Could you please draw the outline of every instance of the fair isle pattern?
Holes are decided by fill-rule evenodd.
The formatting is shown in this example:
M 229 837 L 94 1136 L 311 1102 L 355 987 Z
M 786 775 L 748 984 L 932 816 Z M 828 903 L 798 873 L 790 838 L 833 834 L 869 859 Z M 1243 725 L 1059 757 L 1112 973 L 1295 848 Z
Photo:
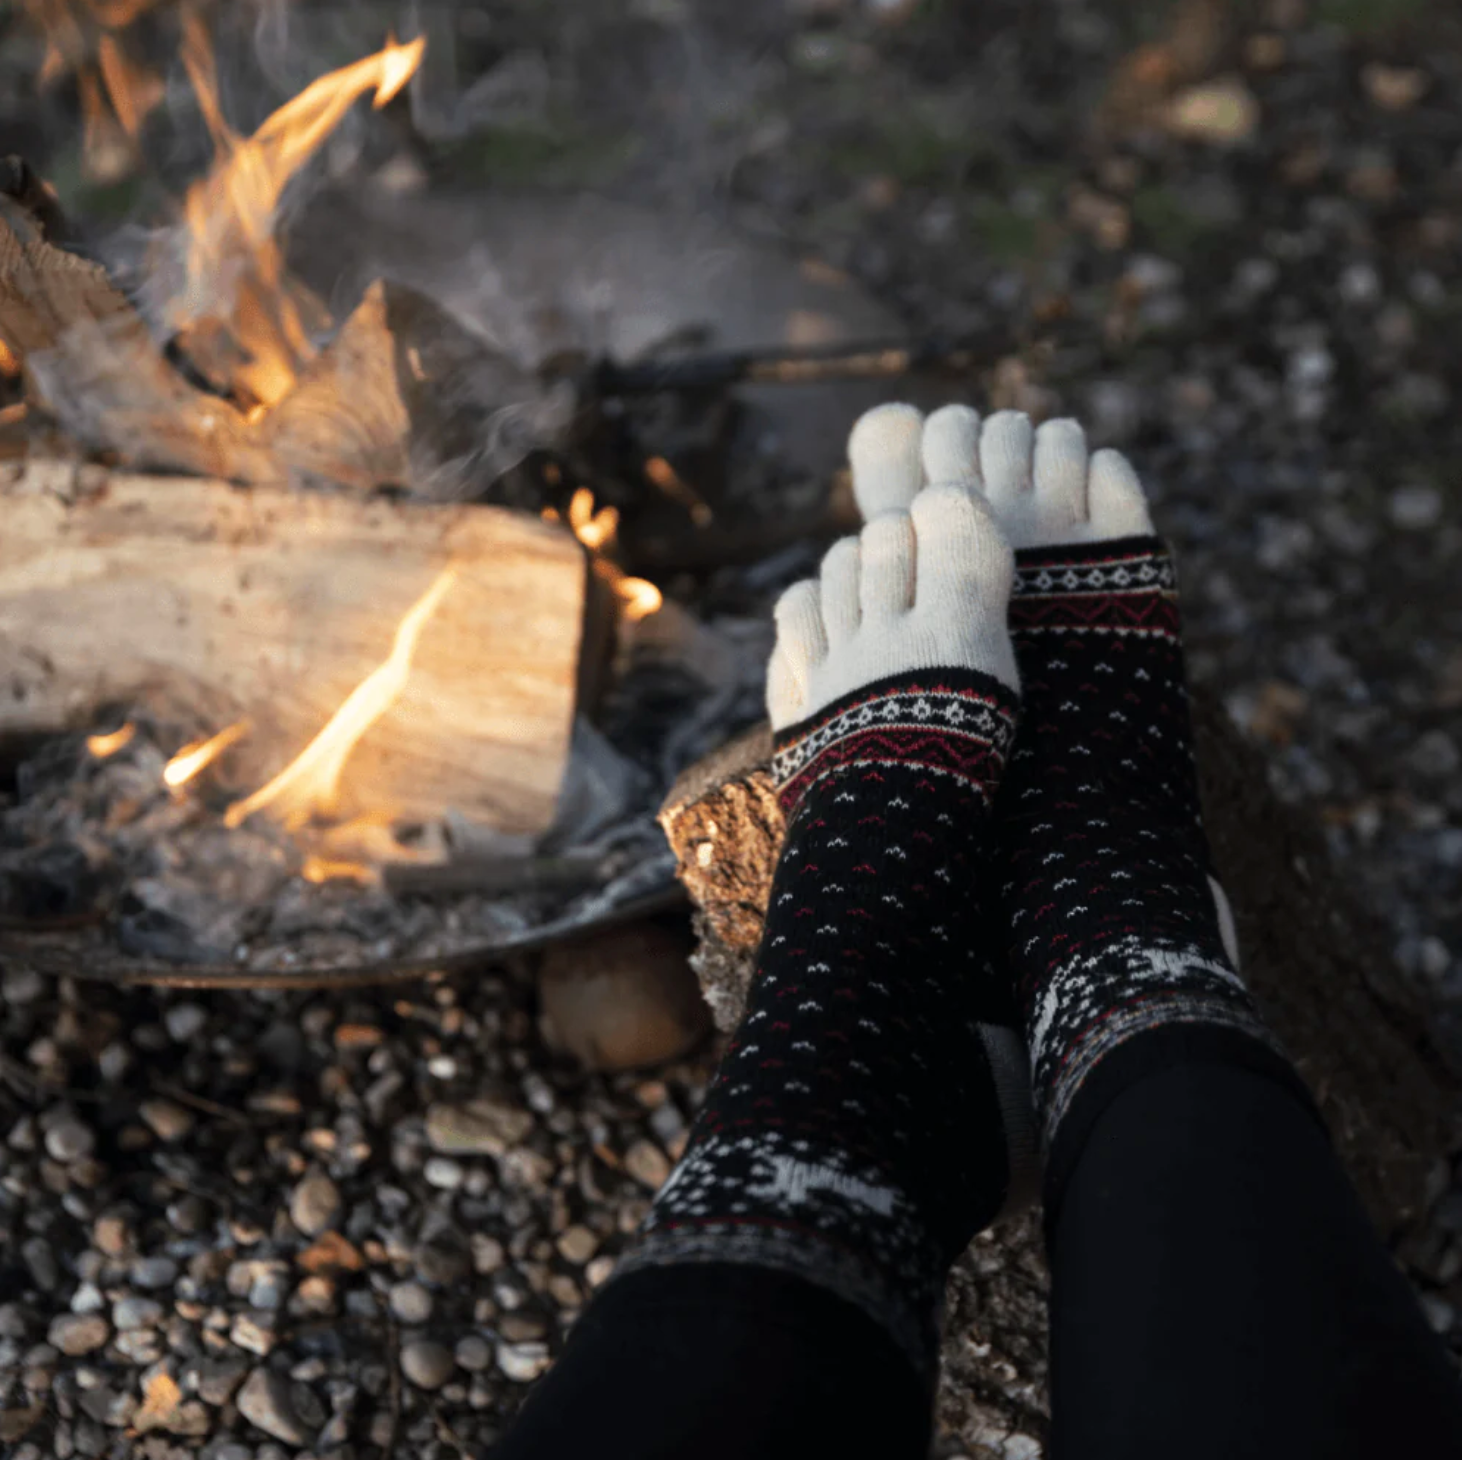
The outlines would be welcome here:
M 1023 550 L 1018 556 L 1010 616 L 1011 634 L 1068 633 L 1166 638 L 1176 644 L 1180 637 L 1175 571 L 1168 551 L 1153 539 L 1129 539 L 1123 543 Z
M 846 697 L 813 720 L 778 737 L 789 830 L 776 873 L 746 1015 L 727 1048 L 678 1166 L 651 1206 L 642 1246 L 625 1267 L 693 1261 L 749 1262 L 795 1273 L 856 1303 L 897 1339 L 921 1374 L 931 1378 L 936 1361 L 939 1299 L 948 1266 L 976 1232 L 1001 1210 L 1011 1185 L 1011 1160 L 1030 1137 L 1005 1133 L 1010 1061 L 991 1062 L 990 1040 L 1018 1038 L 1009 985 L 993 976 L 981 924 L 993 889 L 994 819 L 990 803 L 1016 716 L 1015 694 L 988 675 L 954 669 L 899 675 Z
M 1202 827 L 1171 557 L 1160 540 L 1149 538 L 1023 551 L 1017 555 L 1017 579 L 1033 588 L 1012 601 L 1011 626 L 1026 697 L 1026 723 L 1000 794 L 1008 951 L 1031 1053 L 1033 1094 L 1047 1152 L 1097 1066 L 1121 1045 L 1165 1029 L 1200 1026 L 1237 1031 L 1273 1052 L 1277 1048 L 1225 952 L 1208 878 L 1210 863 Z
M 1044 986 L 1029 1029 L 1034 1079 L 1049 1092 L 1048 1125 L 1058 1128 L 1075 1095 L 1099 1061 L 1133 1035 L 1157 1026 L 1192 1025 L 1219 1026 L 1242 1032 L 1281 1054 L 1279 1045 L 1260 1020 L 1237 973 L 1225 959 L 1214 959 L 1201 944 L 1129 935 L 1065 962 Z
M 794 727 L 778 739 L 772 770 L 784 807 L 800 803 L 818 780 L 856 764 L 917 767 L 932 775 L 956 778 L 981 791 L 997 783 L 1015 734 L 1016 721 L 1011 694 L 992 680 L 997 692 L 957 686 L 922 675 L 892 678 L 837 703 L 804 727 Z
M 742 1262 L 777 1269 L 832 1288 L 885 1326 L 921 1369 L 934 1365 L 927 1314 L 936 1313 L 941 1302 L 944 1272 L 931 1249 L 921 1213 L 882 1171 L 839 1150 L 823 1151 L 818 1142 L 772 1130 L 737 1136 L 711 1136 L 688 1153 L 657 1196 L 646 1239 L 620 1266 L 619 1273 L 669 1262 Z M 867 1246 L 845 1247 L 848 1224 L 863 1214 Z M 895 1301 L 887 1288 L 889 1273 L 899 1273 L 910 1286 Z M 793 1220 L 766 1219 L 769 1207 Z M 809 1233 L 820 1232 L 826 1241 L 809 1242 Z

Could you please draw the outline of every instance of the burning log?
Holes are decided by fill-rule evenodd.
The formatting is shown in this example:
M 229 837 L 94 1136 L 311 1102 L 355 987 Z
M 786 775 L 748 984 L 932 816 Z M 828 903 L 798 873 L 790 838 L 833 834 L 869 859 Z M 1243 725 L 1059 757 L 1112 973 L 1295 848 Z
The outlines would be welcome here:
M 86 727 L 102 706 L 133 705 L 212 732 L 246 719 L 250 728 L 229 751 L 230 779 L 251 790 L 276 775 L 344 704 L 371 689 L 381 716 L 354 750 L 340 785 L 339 814 L 382 814 L 412 822 L 436 822 L 449 811 L 498 830 L 536 833 L 550 822 L 568 754 L 589 582 L 585 551 L 569 532 L 501 509 L 378 501 L 82 470 L 38 462 L 0 477 L 0 664 L 6 673 L 0 735 Z M 337 748 L 310 748 L 325 775 L 345 762 Z M 402 635 L 414 604 L 418 642 L 402 651 Z
M 1258 754 L 1241 740 L 1217 703 L 1199 695 L 1195 715 L 1206 818 L 1216 859 L 1237 915 L 1246 979 L 1318 1098 L 1340 1151 L 1376 1224 L 1405 1259 L 1426 1214 L 1429 1172 L 1457 1143 L 1453 1116 L 1459 1082 L 1438 1060 L 1390 967 L 1383 945 L 1360 921 L 1329 868 L 1322 839 L 1273 798 Z M 744 1005 L 784 827 L 769 780 L 770 735 L 762 726 L 685 773 L 665 802 L 659 817 L 679 862 L 679 875 L 696 905 L 700 946 L 691 959 L 720 1029 L 735 1026 Z M 957 1265 L 951 1280 L 940 1420 L 971 1444 L 1012 1433 L 1042 1434 L 1046 1423 L 1045 1274 L 1035 1221 L 1027 1219 L 979 1238 Z

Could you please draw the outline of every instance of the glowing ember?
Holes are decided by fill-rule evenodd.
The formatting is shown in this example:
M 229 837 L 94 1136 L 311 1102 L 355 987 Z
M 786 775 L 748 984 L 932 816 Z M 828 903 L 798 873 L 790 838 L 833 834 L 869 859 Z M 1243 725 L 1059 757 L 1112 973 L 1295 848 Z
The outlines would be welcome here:
M 646 460 L 643 468 L 646 477 L 663 493 L 686 508 L 696 526 L 707 526 L 713 519 L 712 509 L 675 470 L 669 461 L 657 455 Z
M 98 759 L 106 759 L 122 750 L 135 738 L 136 726 L 129 722 L 112 732 L 92 735 L 87 738 L 86 745 L 90 754 Z
M 658 611 L 663 605 L 663 594 L 653 583 L 643 579 L 625 576 L 619 579 L 614 587 L 620 601 L 623 617 L 631 622 L 637 622 Z
M 13 377 L 19 374 L 21 368 L 19 360 L 15 353 L 7 346 L 3 339 L 0 339 L 0 375 Z
M 169 304 L 167 323 L 180 332 L 223 320 L 244 357 L 229 382 L 265 410 L 291 389 L 300 367 L 314 355 L 302 318 L 298 291 L 287 278 L 273 232 L 279 200 L 287 182 L 328 136 L 359 96 L 374 90 L 374 106 L 384 106 L 415 72 L 424 49 L 424 38 L 405 44 L 388 43 L 379 53 L 321 77 L 271 115 L 250 138 L 242 138 L 229 127 L 220 110 L 213 55 L 203 23 L 191 11 L 186 17 L 182 58 L 216 149 L 218 159 L 209 174 L 190 188 L 183 203 L 187 240 L 185 286 Z
M 337 800 L 339 783 L 346 761 L 360 739 L 399 697 L 409 678 L 412 659 L 420 633 L 455 581 L 456 569 L 446 567 L 399 624 L 390 656 L 354 690 L 319 733 L 293 762 L 257 792 L 227 808 L 224 824 L 236 828 L 252 815 L 267 808 L 289 829 L 299 829 L 316 814 L 330 814 Z
M 212 737 L 185 745 L 166 765 L 163 772 L 163 779 L 166 785 L 175 790 L 185 785 L 247 734 L 250 727 L 248 720 L 240 720 Z

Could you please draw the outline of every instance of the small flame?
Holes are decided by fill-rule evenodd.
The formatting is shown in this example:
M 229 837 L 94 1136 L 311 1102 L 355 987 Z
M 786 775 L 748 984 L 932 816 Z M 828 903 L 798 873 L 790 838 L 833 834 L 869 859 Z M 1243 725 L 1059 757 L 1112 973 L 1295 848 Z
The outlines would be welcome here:
M 630 622 L 637 622 L 659 611 L 663 604 L 663 594 L 654 584 L 644 579 L 626 576 L 619 579 L 615 586 L 623 617 Z
M 356 862 L 333 859 L 322 855 L 312 854 L 306 857 L 301 867 L 300 875 L 308 882 L 319 884 L 334 880 L 349 880 L 364 885 L 374 885 L 380 882 L 380 874 L 378 870 Z
M 10 377 L 12 378 L 20 374 L 21 368 L 19 358 L 6 343 L 3 339 L 0 339 L 0 376 Z
M 85 175 L 100 181 L 115 181 L 130 172 L 136 161 L 135 141 L 149 112 L 163 99 L 164 86 L 160 77 L 127 59 L 118 33 L 155 4 L 155 0 L 24 0 L 24 7 L 47 41 L 37 80 L 43 89 L 70 73 L 75 73 L 84 122 L 82 161 Z
M 425 38 L 402 44 L 390 41 L 380 52 L 321 77 L 269 116 L 249 139 L 234 133 L 221 113 L 213 52 L 201 19 L 187 13 L 182 58 L 216 149 L 217 159 L 209 174 L 189 188 L 183 207 L 188 238 L 185 288 L 170 304 L 168 323 L 182 334 L 224 314 L 235 341 L 248 358 L 235 370 L 232 384 L 251 399 L 256 409 L 272 406 L 294 385 L 300 367 L 314 357 L 295 289 L 288 280 L 273 232 L 279 200 L 287 183 L 333 130 L 358 98 L 374 89 L 374 106 L 382 107 L 399 91 L 420 64 Z
M 98 759 L 106 759 L 122 750 L 135 738 L 136 726 L 129 721 L 113 732 L 90 735 L 86 741 L 87 749 L 92 756 Z
M 613 544 L 617 533 L 619 518 L 618 510 L 611 506 L 595 509 L 594 494 L 588 487 L 582 487 L 575 491 L 568 508 L 568 522 L 580 542 L 592 551 L 602 551 Z
M 184 786 L 247 734 L 250 728 L 248 720 L 240 720 L 211 737 L 186 744 L 168 763 L 162 772 L 164 783 L 174 791 Z
M 329 813 L 337 800 L 339 781 L 347 759 L 361 738 L 398 698 L 409 678 L 412 659 L 420 633 L 456 579 L 456 569 L 448 565 L 399 623 L 390 657 L 357 686 L 326 725 L 294 761 L 257 792 L 231 805 L 224 814 L 225 825 L 236 828 L 256 812 L 271 807 L 287 828 L 297 829 L 318 812 Z

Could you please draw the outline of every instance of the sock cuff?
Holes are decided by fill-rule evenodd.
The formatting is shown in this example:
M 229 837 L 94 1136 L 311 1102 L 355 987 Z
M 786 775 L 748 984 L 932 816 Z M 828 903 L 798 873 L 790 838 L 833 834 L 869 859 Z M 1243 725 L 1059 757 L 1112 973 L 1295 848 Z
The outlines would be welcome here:
M 1158 537 L 1138 537 L 1112 541 L 1022 550 L 1018 555 L 1008 622 L 1013 636 L 1055 632 L 1124 636 L 1179 643 L 1181 630 L 1174 559 L 1167 545 Z
M 942 668 L 891 675 L 836 701 L 816 715 L 777 734 L 774 744 L 773 775 L 784 812 L 790 817 L 814 788 L 834 777 L 859 769 L 879 773 L 898 768 L 972 789 L 989 806 L 1015 736 L 1019 696 L 1007 685 L 990 675 L 970 669 Z
M 765 1223 L 711 1222 L 652 1230 L 618 1261 L 611 1285 L 634 1273 L 671 1266 L 712 1264 L 750 1267 L 800 1278 L 852 1304 L 887 1333 L 926 1385 L 932 1387 L 938 1369 L 939 1326 L 943 1302 L 943 1272 L 931 1272 L 922 1284 L 899 1283 L 850 1248 L 814 1236 L 800 1228 Z
M 1183 1064 L 1208 1063 L 1244 1068 L 1269 1078 L 1287 1090 L 1329 1135 L 1314 1096 L 1272 1035 L 1256 1017 L 1252 1023 L 1175 1020 L 1145 1028 L 1111 1050 L 1091 1071 L 1074 1094 L 1049 1139 L 1043 1186 L 1043 1219 L 1048 1248 L 1056 1225 L 1065 1191 L 1094 1127 L 1112 1102 L 1130 1086 L 1149 1076 Z

